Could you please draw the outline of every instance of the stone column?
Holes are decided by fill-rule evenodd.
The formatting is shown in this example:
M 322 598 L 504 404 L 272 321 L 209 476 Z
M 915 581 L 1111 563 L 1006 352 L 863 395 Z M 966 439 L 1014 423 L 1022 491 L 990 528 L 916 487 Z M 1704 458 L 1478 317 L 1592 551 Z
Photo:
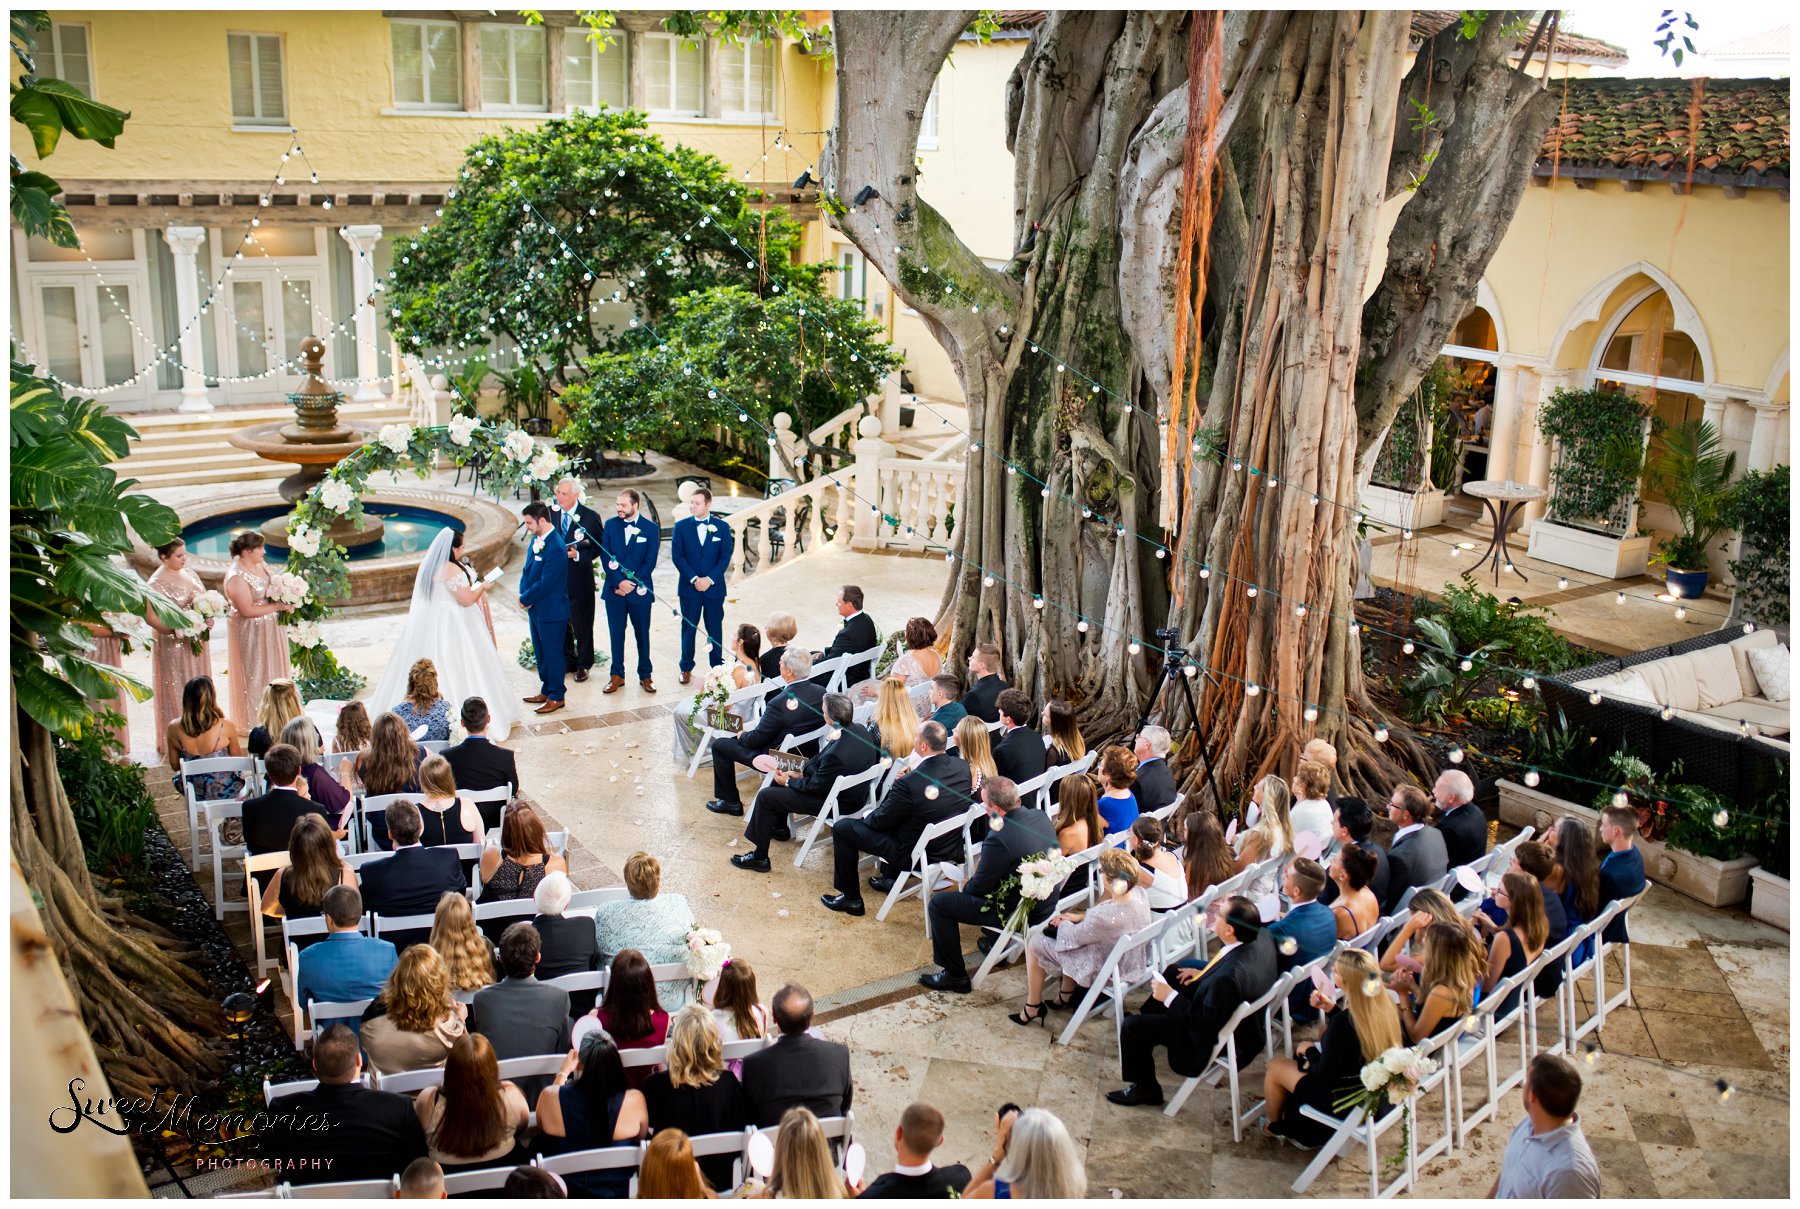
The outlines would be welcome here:
M 900 428 L 900 419 L 899 412 L 903 401 L 899 386 L 898 370 L 885 375 L 882 381 L 878 413 L 882 421 L 884 430 L 898 432 Z
M 1703 406 L 1703 420 L 1712 425 L 1717 433 L 1723 438 L 1725 414 L 1729 397 L 1723 393 L 1715 389 L 1704 392 L 1702 396 Z
M 1543 403 L 1557 388 L 1567 386 L 1571 376 L 1570 371 L 1526 370 L 1522 369 L 1521 394 L 1524 405 L 1521 418 L 1522 433 L 1530 441 L 1531 451 L 1527 476 L 1523 481 L 1548 489 L 1550 481 L 1551 447 L 1550 440 L 1542 435 L 1537 426 L 1538 413 Z M 1547 496 L 1528 505 L 1522 530 L 1528 532 L 1530 527 L 1546 513 L 1548 501 Z
M 353 402 L 371 402 L 385 397 L 376 379 L 378 375 L 377 338 L 377 318 L 374 306 L 375 269 L 374 256 L 383 229 L 378 223 L 340 227 L 340 234 L 355 254 L 353 265 L 353 291 L 355 296 L 356 376 L 361 379 L 353 396 Z
M 805 455 L 794 433 L 792 416 L 785 412 L 777 412 L 772 419 L 776 442 L 769 446 L 769 475 L 771 479 L 793 477 L 797 482 L 803 479 L 798 461 Z
M 186 367 L 183 372 L 182 400 L 178 409 L 183 412 L 211 412 L 213 406 L 208 396 L 203 369 L 203 337 L 200 325 L 200 302 L 197 253 L 207 234 L 205 227 L 185 227 L 171 226 L 164 229 L 163 235 L 173 254 L 180 336 L 180 357 Z
M 1756 402 L 1751 404 L 1754 411 L 1754 422 L 1747 465 L 1748 470 L 1767 471 L 1780 461 L 1780 453 L 1783 446 L 1777 441 L 1780 425 L 1788 409 L 1788 402 Z
M 1519 377 L 1524 363 L 1510 357 L 1502 357 L 1497 364 L 1492 418 L 1489 435 L 1489 450 L 1486 477 L 1490 480 L 1501 481 L 1511 478 L 1516 456 L 1521 406 Z
M 854 483 L 850 506 L 855 520 L 852 548 L 860 550 L 877 550 L 880 541 L 881 517 L 878 510 L 881 504 L 880 462 L 890 452 L 887 443 L 881 438 L 882 422 L 877 416 L 866 416 L 857 422 L 858 438 L 854 444 Z

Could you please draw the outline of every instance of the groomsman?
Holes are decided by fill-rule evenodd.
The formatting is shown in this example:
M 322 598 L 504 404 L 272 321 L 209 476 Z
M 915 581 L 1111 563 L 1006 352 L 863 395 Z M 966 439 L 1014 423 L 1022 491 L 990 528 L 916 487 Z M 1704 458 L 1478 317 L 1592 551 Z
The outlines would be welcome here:
M 539 693 L 523 698 L 528 703 L 539 703 L 539 715 L 564 709 L 564 640 L 570 614 L 565 548 L 549 509 L 543 502 L 533 501 L 523 508 L 524 524 L 531 536 L 519 586 L 519 600 L 527 615 L 541 685 Z
M 670 552 L 679 577 L 678 598 L 682 623 L 679 683 L 686 685 L 692 680 L 696 628 L 703 620 L 710 645 L 710 666 L 721 666 L 724 661 L 722 635 L 725 575 L 731 561 L 734 539 L 728 524 L 710 516 L 711 491 L 697 486 L 687 501 L 692 516 L 679 520 L 673 527 Z
M 576 682 L 586 682 L 594 662 L 595 593 L 593 565 L 599 554 L 600 517 L 593 509 L 579 502 L 580 483 L 572 477 L 565 477 L 555 487 L 552 519 L 566 549 L 567 569 L 567 590 L 570 618 L 563 646 L 564 662 L 573 671 Z
M 649 647 L 649 630 L 653 599 L 652 576 L 660 550 L 660 528 L 640 515 L 641 498 L 637 490 L 626 488 L 616 497 L 616 517 L 606 520 L 602 536 L 606 564 L 602 589 L 610 639 L 611 675 L 604 693 L 611 694 L 624 686 L 624 643 L 627 620 L 635 631 L 637 651 L 637 677 L 644 692 L 654 693 Z

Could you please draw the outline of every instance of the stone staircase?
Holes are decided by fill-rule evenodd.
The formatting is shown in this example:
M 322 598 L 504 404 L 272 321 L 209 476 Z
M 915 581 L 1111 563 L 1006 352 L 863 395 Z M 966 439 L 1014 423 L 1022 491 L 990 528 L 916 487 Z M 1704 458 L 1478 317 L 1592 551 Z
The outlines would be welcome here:
M 293 408 L 285 403 L 222 406 L 209 413 L 162 412 L 120 415 L 140 433 L 126 458 L 111 465 L 123 477 L 135 478 L 139 489 L 226 485 L 283 478 L 297 470 L 293 464 L 269 461 L 229 444 L 229 435 L 246 428 L 293 419 Z M 388 423 L 411 422 L 407 404 L 390 398 L 364 403 L 345 403 L 339 407 L 340 418 L 374 428 Z

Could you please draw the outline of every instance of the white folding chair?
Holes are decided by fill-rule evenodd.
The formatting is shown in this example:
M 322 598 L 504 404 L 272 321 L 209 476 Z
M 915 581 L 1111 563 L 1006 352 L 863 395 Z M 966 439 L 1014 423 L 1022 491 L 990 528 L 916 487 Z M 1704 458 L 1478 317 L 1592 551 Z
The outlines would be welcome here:
M 847 1154 L 849 1146 L 853 1140 L 854 1112 L 846 1112 L 843 1116 L 820 1118 L 817 1123 L 827 1141 L 840 1143 L 840 1156 Z M 745 1132 L 745 1155 L 748 1156 L 750 1138 L 757 1134 L 765 1135 L 772 1144 L 778 1132 L 778 1125 L 759 1128 L 749 1126 Z
M 1186 1079 L 1164 1110 L 1166 1116 L 1174 1117 L 1201 1082 L 1215 1083 L 1221 1078 L 1228 1080 L 1232 1107 L 1232 1129 L 1234 1142 L 1242 1141 L 1242 1128 L 1262 1107 L 1261 1103 L 1252 1106 L 1248 1113 L 1241 1110 L 1240 1068 L 1256 1055 L 1238 1055 L 1235 1031 L 1245 1021 L 1257 1015 L 1263 1015 L 1265 1032 L 1264 1049 L 1268 1049 L 1270 1016 L 1292 987 L 1288 977 L 1278 977 L 1267 991 L 1256 999 L 1239 1004 L 1229 1019 L 1221 1026 L 1211 1055 L 1201 1073 Z
M 830 727 L 823 724 L 809 731 L 802 733 L 791 733 L 782 739 L 775 750 L 782 752 L 794 752 L 808 744 L 823 741 L 828 735 Z M 745 816 L 746 827 L 755 810 L 755 797 L 773 784 L 774 770 L 761 774 L 761 782 L 752 797 L 751 804 Z M 756 771 L 752 766 L 746 766 L 744 772 L 740 772 L 739 776 Z
M 243 802 L 239 800 L 213 800 L 202 803 L 202 823 L 211 838 L 215 919 L 222 921 L 227 910 L 247 909 L 246 904 L 226 901 L 224 891 L 226 861 L 237 861 L 248 855 L 245 844 L 227 844 L 222 837 L 225 822 L 235 819 L 242 823 Z M 235 876 L 242 876 L 241 869 Z
M 682 984 L 686 1001 L 691 1002 L 695 999 L 696 989 L 694 975 L 684 961 L 674 963 L 654 964 L 649 967 L 654 981 L 658 984 Z
M 279 922 L 276 917 L 264 916 L 261 912 L 261 902 L 265 881 L 271 879 L 274 871 L 287 867 L 290 862 L 289 852 L 282 851 L 245 856 L 246 891 L 255 956 L 255 975 L 260 978 L 264 970 L 277 963 L 267 955 L 265 929 Z
M 858 816 L 875 803 L 875 786 L 888 772 L 888 768 L 877 762 L 862 772 L 837 778 L 796 856 L 794 863 L 796 867 L 802 867 L 813 846 L 838 819 Z M 843 805 L 847 796 L 855 808 L 846 812 Z
M 845 669 L 851 657 L 847 653 L 816 661 L 812 664 L 807 679 L 817 680 L 821 676 L 826 676 L 826 692 L 843 692 L 842 683 L 845 677 Z
M 635 1172 L 641 1165 L 644 1144 L 622 1143 L 614 1146 L 549 1155 L 538 1154 L 532 1161 L 533 1166 L 560 1176 L 576 1175 L 612 1170 L 630 1169 Z M 741 1149 L 742 1136 L 734 1132 L 731 1136 Z
M 1387 1105 L 1382 1116 L 1372 1122 L 1367 1119 L 1364 1107 L 1355 1107 L 1342 1121 L 1310 1106 L 1302 1106 L 1300 1110 L 1303 1115 L 1334 1128 L 1333 1133 L 1290 1188 L 1296 1194 L 1303 1193 L 1347 1146 L 1360 1141 L 1365 1147 L 1371 1199 L 1386 1199 L 1410 1187 L 1416 1176 L 1416 1159 L 1410 1131 L 1403 1131 L 1407 1142 L 1401 1171 L 1385 1188 L 1380 1181 L 1383 1169 L 1379 1155 L 1379 1138 L 1405 1117 L 1403 1110 L 1411 1111 L 1416 1096 L 1398 1105 Z
M 277 1186 L 276 1195 L 279 1199 L 393 1199 L 399 1192 L 400 1184 L 398 1176 L 391 1176 L 386 1179 L 377 1179 L 316 1184 L 295 1184 L 283 1183 Z
M 452 1197 L 467 1193 L 491 1191 L 503 1188 L 513 1170 L 509 1165 L 492 1168 L 461 1172 L 447 1173 L 443 1176 L 443 1185 L 446 1195 Z
M 1455 1076 L 1454 1047 L 1463 1028 L 1459 1023 L 1447 1026 L 1419 1046 L 1421 1055 L 1438 1063 L 1437 1070 L 1420 1082 L 1414 1104 L 1413 1146 L 1417 1163 L 1423 1163 L 1460 1145 L 1460 1132 L 1456 1126 L 1460 1116 L 1460 1082 Z M 1443 1130 L 1441 1135 L 1427 1147 L 1420 1148 L 1417 1140 L 1424 1121 L 1423 1107 L 1426 1099 L 1434 1093 L 1441 1093 L 1443 1108 Z
M 476 902 L 472 908 L 476 926 L 486 932 L 482 925 L 496 920 L 505 920 L 511 922 L 522 919 L 528 921 L 537 915 L 535 900 L 530 898 Z
M 255 761 L 250 757 L 222 757 L 192 758 L 183 756 L 180 762 L 181 785 L 187 808 L 190 837 L 190 869 L 197 872 L 202 859 L 201 841 L 204 830 L 201 819 L 202 809 L 206 802 L 225 800 L 198 797 L 192 778 L 214 773 L 235 773 L 244 779 L 244 789 L 240 797 L 248 795 L 255 787 Z
M 1530 1058 L 1529 1029 L 1521 1026 L 1518 1037 L 1520 1056 L 1519 1068 L 1503 1080 L 1498 1073 L 1498 1046 L 1501 1035 L 1522 1021 L 1530 1005 L 1529 983 L 1536 974 L 1530 966 L 1510 978 L 1504 979 L 1475 1006 L 1455 1045 L 1445 1056 L 1453 1056 L 1454 1074 L 1457 1090 L 1454 1097 L 1460 1119 L 1459 1134 L 1465 1139 L 1469 1130 L 1491 1116 L 1497 1116 L 1502 1096 L 1523 1082 Z M 1473 1114 L 1466 1111 L 1462 1088 L 1462 1071 L 1477 1057 L 1482 1058 L 1487 1078 L 1487 1099 Z M 1519 991 L 1518 1002 L 1502 1016 L 1498 1009 L 1515 991 Z
M 1584 1025 L 1574 1029 L 1574 1037 L 1577 1041 L 1588 1032 L 1603 1027 L 1606 1014 L 1624 1006 L 1632 1001 L 1632 973 L 1630 939 L 1619 941 L 1606 941 L 1603 929 L 1597 936 L 1593 958 L 1576 973 L 1582 976 L 1591 965 L 1594 977 L 1594 993 L 1595 1015 Z M 1609 998 L 1605 989 L 1605 959 L 1608 952 L 1615 948 L 1619 951 L 1622 971 L 1622 984 L 1619 993 Z M 1616 901 L 1619 906 L 1614 919 L 1626 920 L 1629 910 L 1639 902 L 1649 890 L 1646 882 L 1646 888 L 1635 895 Z
M 274 1084 L 264 1079 L 262 1084 L 266 1107 L 272 1107 L 276 1099 L 284 1096 L 315 1090 L 319 1084 L 319 1079 L 313 1078 Z M 356 1081 L 366 1089 L 371 1083 L 370 1072 L 366 1071 Z
M 500 1080 L 515 1080 L 541 1077 L 548 1078 L 557 1074 L 566 1058 L 566 1053 L 524 1056 L 501 1060 L 497 1063 Z M 535 1098 L 529 1109 L 529 1125 L 534 1129 L 537 1124 Z
M 308 1000 L 305 1006 L 306 1034 L 313 1037 L 321 1030 L 320 1021 L 334 1021 L 360 1018 L 374 1000 L 361 1000 L 337 1002 Z
M 441 754 L 454 744 L 447 740 L 417 740 L 418 747 L 428 754 Z
M 1031 778 L 1017 786 L 1017 800 L 1022 804 L 1029 804 L 1045 811 L 1049 810 L 1049 792 L 1052 770 L 1047 768 L 1043 773 Z
M 577 992 L 594 991 L 598 997 L 606 988 L 609 972 L 606 968 L 592 971 L 581 971 L 542 980 L 545 985 L 556 986 L 570 992 L 572 999 Z
M 932 686 L 932 681 L 927 679 L 907 689 L 908 695 L 916 710 L 921 703 L 928 701 L 930 690 Z
M 424 913 L 411 915 L 387 916 L 377 913 L 373 917 L 373 936 L 378 939 L 389 939 L 394 935 L 406 932 L 421 931 L 429 932 L 435 921 L 435 913 Z
M 1041 932 L 1052 917 L 1066 910 L 1075 910 L 1094 899 L 1093 870 L 1098 869 L 1097 860 L 1106 845 L 1097 844 L 1070 857 L 1073 870 L 1070 879 L 1071 883 L 1080 875 L 1081 889 L 1060 899 L 1053 911 L 1039 924 L 1027 924 L 1024 934 L 1020 934 L 1012 917 L 998 930 L 995 942 L 972 977 L 972 985 L 979 988 L 993 969 L 1024 953 L 1031 937 Z
M 415 793 L 360 796 L 356 804 L 356 815 L 360 819 L 364 851 L 375 851 L 379 849 L 374 840 L 373 822 L 375 816 L 384 815 L 388 807 L 403 800 L 419 801 L 423 795 Z
M 629 891 L 623 886 L 576 891 L 571 897 L 570 902 L 564 914 L 585 914 L 591 916 L 595 907 L 608 902 L 623 901 L 629 897 Z
M 1102 995 L 1110 995 L 1116 1010 L 1124 995 L 1149 981 L 1149 972 L 1154 966 L 1151 960 L 1144 961 L 1143 973 L 1127 982 L 1119 972 L 1124 958 L 1135 950 L 1142 949 L 1148 951 L 1156 940 L 1169 930 L 1181 926 L 1181 918 L 1189 913 L 1191 908 L 1185 906 L 1156 919 L 1137 932 L 1118 938 L 1057 1040 L 1060 1045 L 1069 1046 L 1081 1026 L 1095 1010 Z
M 484 805 L 499 803 L 501 807 L 495 827 L 488 830 L 496 830 L 504 824 L 506 810 L 513 797 L 513 787 L 511 783 L 483 790 L 458 790 L 459 796 L 464 797 L 477 804 L 478 810 Z M 489 812 L 483 811 L 484 826 Z
M 816 678 L 827 664 L 836 663 L 837 667 L 832 670 L 831 678 L 827 685 L 826 692 L 843 693 L 848 689 L 848 669 L 866 664 L 872 670 L 884 648 L 879 644 L 865 651 L 846 654 L 814 665 L 809 678 Z
M 975 819 L 985 813 L 985 808 L 976 805 L 962 815 L 929 825 L 922 833 L 910 856 L 908 867 L 899 871 L 876 917 L 878 921 L 883 921 L 898 902 L 915 894 L 920 895 L 924 909 L 926 936 L 930 936 L 929 900 L 939 877 L 948 877 L 960 883 L 966 880 L 973 863 L 973 846 L 969 830 Z M 936 840 L 959 831 L 963 833 L 962 861 L 935 860 L 930 857 L 930 850 Z
M 688 775 L 692 780 L 701 763 L 707 758 L 715 738 L 730 736 L 738 732 L 714 728 L 705 717 L 697 711 L 691 722 L 700 730 L 700 736 L 689 764 Z M 752 709 L 759 713 L 764 699 L 773 687 L 784 685 L 784 681 L 764 681 L 733 691 L 723 702 L 723 708 L 744 707 L 748 713 Z M 745 729 L 749 728 L 751 719 L 745 718 Z
M 667 1059 L 667 1046 L 660 1046 L 624 1048 L 618 1051 L 622 1066 L 627 1070 L 641 1068 L 658 1068 L 665 1064 Z
M 376 1090 L 410 1095 L 429 1087 L 441 1087 L 444 1076 L 444 1066 L 437 1066 L 424 1069 L 387 1074 L 375 1073 L 374 1084 Z

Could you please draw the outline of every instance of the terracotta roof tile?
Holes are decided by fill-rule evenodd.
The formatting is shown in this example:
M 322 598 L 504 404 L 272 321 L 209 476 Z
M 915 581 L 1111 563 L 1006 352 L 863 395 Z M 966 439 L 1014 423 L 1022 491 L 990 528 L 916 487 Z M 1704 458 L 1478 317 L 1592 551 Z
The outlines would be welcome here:
M 1602 169 L 1608 175 L 1672 178 L 1686 173 L 1691 141 L 1696 171 L 1722 176 L 1767 175 L 1766 184 L 1785 186 L 1790 160 L 1789 90 L 1787 80 L 1733 80 L 1600 78 L 1568 80 L 1564 105 L 1544 139 L 1536 171 L 1543 176 L 1554 161 L 1559 171 L 1581 175 L 1581 169 Z M 1698 129 L 1690 141 L 1690 112 L 1699 89 Z

